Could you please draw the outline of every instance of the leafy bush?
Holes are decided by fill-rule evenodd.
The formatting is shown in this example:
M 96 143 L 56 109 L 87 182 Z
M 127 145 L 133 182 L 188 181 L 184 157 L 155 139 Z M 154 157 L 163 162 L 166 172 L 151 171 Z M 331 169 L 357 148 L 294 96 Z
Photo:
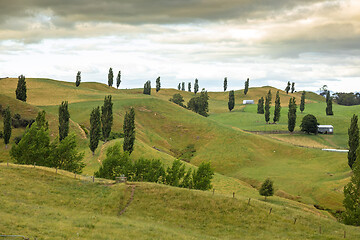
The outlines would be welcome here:
M 208 100 L 209 98 L 207 93 L 208 92 L 203 89 L 200 96 L 198 96 L 191 98 L 187 105 L 187 108 L 203 116 L 207 117 L 208 115 Z
M 304 117 L 300 126 L 301 127 L 301 131 L 305 132 L 309 134 L 312 133 L 317 134 L 318 132 L 318 127 L 319 123 L 317 121 L 316 117 L 314 115 L 310 114 L 309 114 L 305 116 Z
M 193 176 L 193 188 L 195 189 L 204 190 L 208 190 L 212 188 L 211 181 L 212 177 L 213 179 L 214 172 L 212 168 L 211 167 L 210 162 L 204 163 L 205 162 L 201 163 L 197 171 L 194 171 Z
M 267 179 L 266 179 L 264 183 L 262 185 L 259 191 L 259 194 L 263 196 L 265 196 L 265 201 L 267 196 L 273 196 L 274 192 L 273 185 L 273 180 L 272 182 L 269 178 Z
M 184 100 L 181 94 L 177 93 L 175 94 L 174 94 L 172 98 L 169 99 L 169 101 L 174 102 L 174 103 L 183 107 L 185 107 L 184 103 L 183 105 Z

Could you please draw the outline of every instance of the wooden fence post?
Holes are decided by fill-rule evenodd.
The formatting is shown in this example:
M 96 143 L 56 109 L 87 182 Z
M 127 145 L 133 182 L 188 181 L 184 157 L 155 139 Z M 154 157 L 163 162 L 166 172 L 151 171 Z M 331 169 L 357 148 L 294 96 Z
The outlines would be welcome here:
M 35 169 L 36 162 L 34 162 L 34 167 Z
M 251 198 L 249 198 L 248 203 L 249 206 L 250 204 Z
M 215 189 L 213 189 L 213 194 L 214 196 Z
M 233 192 L 233 198 L 235 198 L 235 192 Z
M 294 224 L 296 224 L 297 218 L 294 218 Z
M 319 226 L 319 234 L 323 233 L 322 232 L 321 226 Z
M 270 208 L 269 215 L 271 214 L 272 210 L 272 208 Z

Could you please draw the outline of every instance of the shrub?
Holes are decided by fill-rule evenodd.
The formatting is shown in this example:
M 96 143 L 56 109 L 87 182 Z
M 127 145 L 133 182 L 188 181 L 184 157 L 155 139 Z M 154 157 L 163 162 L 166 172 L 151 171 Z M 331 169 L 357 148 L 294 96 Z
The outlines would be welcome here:
M 173 102 L 178 105 L 184 107 L 186 106 L 183 104 L 184 100 L 181 94 L 177 93 L 175 94 L 174 94 L 172 98 L 169 99 L 169 101 Z
M 317 134 L 318 132 L 318 127 L 319 123 L 317 121 L 316 117 L 314 115 L 310 114 L 309 114 L 305 116 L 304 117 L 300 126 L 301 127 L 301 131 L 304 132 L 308 133 L 308 134 L 312 133 Z
M 274 192 L 273 185 L 273 180 L 272 182 L 269 178 L 267 179 L 266 179 L 264 183 L 262 185 L 259 191 L 259 192 L 261 196 L 265 196 L 265 201 L 267 196 L 273 196 Z

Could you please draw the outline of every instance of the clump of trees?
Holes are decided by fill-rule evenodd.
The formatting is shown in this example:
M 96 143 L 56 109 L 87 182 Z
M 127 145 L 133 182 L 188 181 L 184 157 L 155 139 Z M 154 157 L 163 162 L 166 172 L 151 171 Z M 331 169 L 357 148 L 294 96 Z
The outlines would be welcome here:
M 259 193 L 260 195 L 265 197 L 265 202 L 267 198 L 267 197 L 272 196 L 273 196 L 274 192 L 273 183 L 273 181 L 268 178 L 263 182 L 263 184 L 261 186 L 260 190 L 259 188 Z
M 130 108 L 130 111 L 125 114 L 123 127 L 124 137 L 123 148 L 124 152 L 128 152 L 130 154 L 129 155 L 133 152 L 135 139 L 135 113 L 134 108 Z
M 50 143 L 48 124 L 45 117 L 45 111 L 39 112 L 35 122 L 32 126 L 28 128 L 18 144 L 13 146 L 10 152 L 10 156 L 15 160 L 15 163 L 22 164 L 35 164 L 42 166 L 52 167 L 62 169 L 76 173 L 80 173 L 85 165 L 82 161 L 84 154 L 77 151 L 77 145 L 75 135 L 71 134 L 64 138 L 61 142 L 57 139 Z
M 76 82 L 75 83 L 76 87 L 80 87 L 79 86 L 81 82 L 81 73 L 82 72 L 78 71 L 76 77 Z
M 144 94 L 151 95 L 151 82 L 149 79 L 144 85 L 143 95 Z
M 177 93 L 175 94 L 174 94 L 172 98 L 169 99 L 169 101 L 174 102 L 174 103 L 183 107 L 187 107 L 183 104 L 184 100 L 181 94 Z
M 245 82 L 244 94 L 246 95 L 248 93 L 249 85 L 249 77 Z
M 262 97 L 258 100 L 257 109 L 257 113 L 260 114 L 264 114 L 264 98 Z
M 160 77 L 160 75 L 156 80 L 156 92 L 160 91 L 161 86 Z
M 348 130 L 348 138 L 349 136 L 348 143 L 349 147 L 348 158 L 348 164 L 351 169 L 353 168 L 353 165 L 357 158 L 357 150 L 359 147 L 359 133 L 358 120 L 358 116 L 354 114 L 351 120 L 351 122 L 350 126 Z
M 231 112 L 235 105 L 235 99 L 234 90 L 232 90 L 229 92 L 229 96 L 228 107 L 229 111 Z
M 17 87 L 15 93 L 16 91 L 16 99 L 26 102 L 27 96 L 27 92 L 25 76 L 21 75 L 18 78 L 18 82 Z
M 200 96 L 196 96 L 190 99 L 187 105 L 188 109 L 189 109 L 203 116 L 207 117 L 209 109 L 208 108 L 208 100 L 209 98 L 207 92 L 204 88 L 201 92 Z
M 121 144 L 117 143 L 113 146 L 108 148 L 106 155 L 106 158 L 103 162 L 100 168 L 95 174 L 95 176 L 104 178 L 113 179 L 118 176 L 125 176 L 130 181 L 140 181 L 155 182 L 178 187 L 203 190 L 212 189 L 211 180 L 213 178 L 214 172 L 209 163 L 202 163 L 197 170 L 193 170 L 190 168 L 186 171 L 185 165 L 179 160 L 174 160 L 172 166 L 165 170 L 164 166 L 160 160 L 152 160 L 141 158 L 137 160 L 133 161 L 130 158 L 128 152 L 121 152 Z
M 301 131 L 307 133 L 307 134 L 314 133 L 316 135 L 318 132 L 318 127 L 319 123 L 317 121 L 316 117 L 314 115 L 310 114 L 309 114 L 305 116 L 304 117 L 300 126 L 301 127 Z
M 335 100 L 337 104 L 342 105 L 349 106 L 356 105 L 360 105 L 360 93 L 350 93 L 338 92 L 334 94 L 333 95 Z
M 296 122 L 296 109 L 297 109 L 295 97 L 291 98 L 290 97 L 289 103 L 288 120 L 288 130 L 291 132 L 293 132 L 295 128 Z

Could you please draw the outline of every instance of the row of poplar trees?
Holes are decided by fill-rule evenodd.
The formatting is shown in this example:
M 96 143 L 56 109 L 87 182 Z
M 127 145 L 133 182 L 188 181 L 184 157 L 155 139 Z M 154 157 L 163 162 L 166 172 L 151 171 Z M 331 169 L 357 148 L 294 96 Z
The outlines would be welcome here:
M 97 148 L 101 137 L 103 138 L 104 142 L 106 142 L 110 135 L 113 123 L 113 109 L 112 96 L 110 95 L 105 97 L 104 104 L 101 108 L 101 114 L 100 112 L 100 108 L 99 106 L 93 109 L 90 115 L 90 142 L 89 147 L 93 154 Z M 130 111 L 125 113 L 123 128 L 124 133 L 124 137 L 123 150 L 130 154 L 133 152 L 135 139 L 135 112 L 133 108 L 130 108 Z
M 113 86 L 114 76 L 112 68 L 110 67 L 108 74 L 108 86 L 111 87 Z M 81 71 L 78 71 L 76 76 L 76 80 L 75 83 L 76 87 L 79 87 L 81 82 Z M 119 71 L 116 80 L 116 86 L 118 89 L 121 83 L 121 71 Z
M 199 90 L 199 86 L 198 79 L 195 79 L 194 86 L 194 93 L 196 94 Z M 185 91 L 185 82 L 181 82 L 183 83 L 179 83 L 178 86 L 178 90 Z M 188 92 L 189 92 L 193 91 L 190 89 L 192 88 L 191 86 L 191 82 L 188 82 Z

